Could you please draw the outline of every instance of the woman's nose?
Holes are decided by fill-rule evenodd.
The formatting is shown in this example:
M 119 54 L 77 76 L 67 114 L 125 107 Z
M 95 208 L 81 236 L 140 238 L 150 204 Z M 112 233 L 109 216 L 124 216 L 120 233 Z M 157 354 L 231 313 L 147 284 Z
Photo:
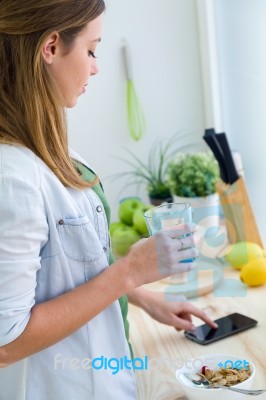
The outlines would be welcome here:
M 99 71 L 99 70 L 96 60 L 94 59 L 92 64 L 91 66 L 91 70 L 90 75 L 96 75 Z

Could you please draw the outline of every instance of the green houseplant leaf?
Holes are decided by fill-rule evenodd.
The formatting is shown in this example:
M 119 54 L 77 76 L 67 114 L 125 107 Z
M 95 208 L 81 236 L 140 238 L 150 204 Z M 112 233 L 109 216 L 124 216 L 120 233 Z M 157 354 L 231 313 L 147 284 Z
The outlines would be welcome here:
M 167 173 L 167 182 L 171 190 L 172 194 L 183 197 L 205 197 L 216 192 L 215 185 L 219 178 L 220 177 L 218 163 L 210 152 L 201 152 L 193 154 L 188 154 L 180 153 L 174 159 L 169 162 Z
M 131 168 L 129 171 L 114 174 L 109 177 L 112 180 L 116 180 L 120 178 L 128 178 L 126 185 L 124 187 L 130 185 L 145 185 L 148 193 L 151 198 L 165 199 L 171 197 L 171 192 L 168 184 L 166 181 L 166 176 L 169 160 L 176 154 L 177 150 L 175 146 L 176 142 L 183 136 L 178 132 L 167 140 L 161 140 L 154 142 L 149 151 L 148 155 L 147 164 L 129 149 L 125 148 L 128 158 L 120 157 L 116 157 L 116 159 L 120 160 Z

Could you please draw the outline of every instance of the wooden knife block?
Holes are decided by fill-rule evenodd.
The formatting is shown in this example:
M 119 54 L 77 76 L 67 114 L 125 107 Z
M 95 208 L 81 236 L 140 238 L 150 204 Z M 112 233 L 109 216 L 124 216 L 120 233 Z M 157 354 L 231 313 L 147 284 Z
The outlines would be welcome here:
M 220 181 L 216 184 L 216 189 L 219 195 L 221 206 L 222 204 L 229 239 L 231 243 L 234 243 L 242 241 L 247 241 L 256 243 L 263 248 L 263 244 L 260 236 L 253 212 L 248 195 L 245 183 L 241 176 L 234 184 L 230 185 Z

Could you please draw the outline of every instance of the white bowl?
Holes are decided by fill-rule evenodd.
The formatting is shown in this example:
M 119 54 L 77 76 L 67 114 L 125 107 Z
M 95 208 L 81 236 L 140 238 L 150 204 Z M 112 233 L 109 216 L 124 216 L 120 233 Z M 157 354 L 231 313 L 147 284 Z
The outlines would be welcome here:
M 251 370 L 251 376 L 246 380 L 234 386 L 234 388 L 251 389 L 255 373 L 255 367 L 253 363 L 241 356 L 225 354 L 216 354 L 214 355 L 204 355 L 185 361 L 183 367 L 177 370 L 176 371 L 176 377 L 180 386 L 189 400 L 223 400 L 227 399 L 234 400 L 245 399 L 246 395 L 237 393 L 224 389 L 206 389 L 195 386 L 189 379 L 181 375 L 184 373 L 197 373 L 201 372 L 201 367 L 205 365 L 209 368 L 215 370 L 219 370 L 220 368 L 218 364 L 223 363 L 223 366 L 227 361 L 227 366 L 232 365 L 228 360 L 234 363 L 239 360 L 242 361 L 242 365 L 244 368 L 244 361 L 248 362 Z

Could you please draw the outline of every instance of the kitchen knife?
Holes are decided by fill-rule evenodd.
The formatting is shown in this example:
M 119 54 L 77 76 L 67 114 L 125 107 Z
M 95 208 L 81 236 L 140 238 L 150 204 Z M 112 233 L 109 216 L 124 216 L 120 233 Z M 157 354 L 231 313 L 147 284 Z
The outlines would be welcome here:
M 215 131 L 214 128 L 208 128 L 210 129 L 205 129 L 205 136 L 215 135 Z
M 213 152 L 214 156 L 218 162 L 219 166 L 221 179 L 226 183 L 229 183 L 229 180 L 227 168 L 225 161 L 224 155 L 221 147 L 216 137 L 214 129 L 207 129 L 209 130 L 205 130 L 205 134 L 203 138 Z
M 225 133 L 219 133 L 215 135 L 224 155 L 224 159 L 226 167 L 228 179 L 228 184 L 233 184 L 239 177 L 238 173 L 237 172 L 233 158 L 229 145 L 227 138 Z

